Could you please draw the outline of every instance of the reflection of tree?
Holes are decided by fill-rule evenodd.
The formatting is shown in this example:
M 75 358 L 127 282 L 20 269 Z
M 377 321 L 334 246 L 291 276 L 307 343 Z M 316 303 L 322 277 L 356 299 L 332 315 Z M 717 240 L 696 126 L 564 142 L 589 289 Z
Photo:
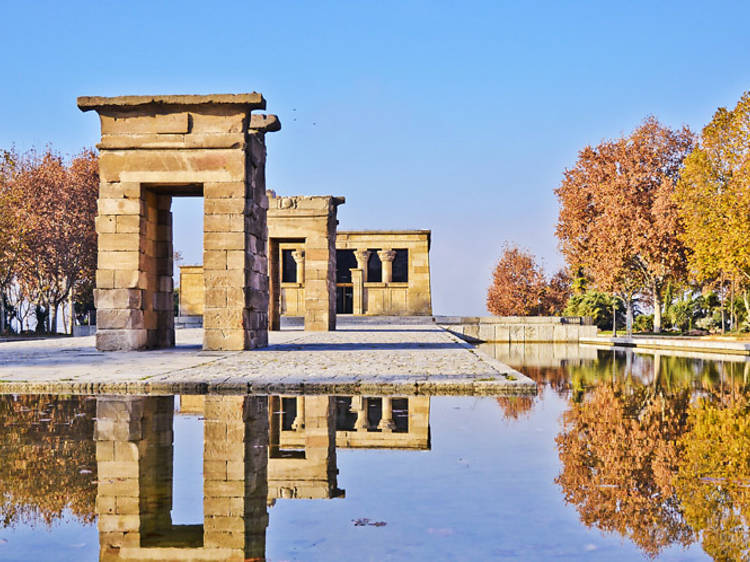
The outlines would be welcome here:
M 521 396 L 499 397 L 496 399 L 502 411 L 504 419 L 509 420 L 516 420 L 525 415 L 530 413 L 536 403 L 543 395 L 545 387 L 548 386 L 561 395 L 567 394 L 568 383 L 567 374 L 564 368 L 560 367 L 526 367 L 521 367 L 523 373 L 537 383 L 538 392 L 536 396 Z
M 525 415 L 530 413 L 535 403 L 535 396 L 510 396 L 508 397 L 498 397 L 496 400 L 502 411 L 504 419 L 509 420 L 516 420 Z
M 43 522 L 48 525 L 63 517 L 66 508 L 84 522 L 91 523 L 95 520 L 96 476 L 95 446 L 93 440 L 93 419 L 95 415 L 95 400 L 81 397 L 24 396 L 0 396 L 0 520 L 5 527 L 24 522 L 30 523 Z
M 564 430 L 556 439 L 563 469 L 556 481 L 562 488 L 566 501 L 575 504 L 583 523 L 610 532 L 614 531 L 631 539 L 648 555 L 654 556 L 671 543 L 690 544 L 693 533 L 683 518 L 672 484 L 672 474 L 676 469 L 679 457 L 677 439 L 684 433 L 689 396 L 687 390 L 667 397 L 648 387 L 612 386 L 604 384 L 597 387 L 578 403 L 574 402 L 564 416 Z
M 750 401 L 746 395 L 736 394 L 722 400 L 725 404 L 701 400 L 690 412 L 691 431 L 684 435 L 681 442 L 684 449 L 675 485 L 687 521 L 701 537 L 704 550 L 716 560 L 750 560 Z

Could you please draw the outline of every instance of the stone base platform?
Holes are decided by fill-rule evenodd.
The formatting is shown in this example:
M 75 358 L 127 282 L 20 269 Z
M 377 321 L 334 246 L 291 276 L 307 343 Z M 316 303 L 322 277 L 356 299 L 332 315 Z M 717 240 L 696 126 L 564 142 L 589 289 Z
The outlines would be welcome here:
M 504 395 L 535 394 L 537 389 L 532 380 L 497 360 L 485 355 L 437 325 L 385 325 L 344 327 L 334 332 L 306 332 L 299 330 L 286 330 L 270 333 L 270 347 L 249 351 L 205 351 L 201 349 L 202 329 L 178 330 L 176 348 L 138 352 L 96 352 L 93 337 L 0 343 L 0 393 L 155 394 L 336 394 L 380 396 L 385 395 Z

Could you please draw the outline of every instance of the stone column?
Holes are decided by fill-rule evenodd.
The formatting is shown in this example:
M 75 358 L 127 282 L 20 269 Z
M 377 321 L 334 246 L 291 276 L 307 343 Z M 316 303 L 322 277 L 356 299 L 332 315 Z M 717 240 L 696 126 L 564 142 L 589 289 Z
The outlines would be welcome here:
M 382 281 L 385 283 L 392 283 L 392 266 L 396 255 L 395 251 L 389 249 L 385 249 L 377 252 L 381 261 L 382 267 Z
M 393 420 L 392 407 L 392 397 L 382 397 L 381 419 L 377 428 L 384 432 L 391 432 L 397 428 Z
M 352 279 L 353 291 L 353 315 L 365 315 L 365 293 L 364 284 L 367 280 L 367 265 L 371 252 L 366 249 L 356 249 L 354 253 L 357 264 L 357 268 L 350 270 Z
M 281 305 L 280 301 L 281 297 L 280 276 L 280 250 L 278 240 L 273 239 L 269 239 L 268 248 L 268 270 L 269 292 L 269 330 L 274 331 L 280 330 Z
M 368 427 L 368 422 L 367 415 L 368 411 L 367 404 L 367 398 L 360 396 L 352 396 L 351 409 L 352 412 L 357 414 L 357 416 L 354 427 L 354 431 L 367 431 Z
M 365 310 L 364 303 L 364 279 L 365 271 L 358 269 L 350 269 L 352 282 L 352 288 L 353 304 L 352 311 L 354 315 L 363 315 Z
M 334 219 L 329 221 L 325 232 L 310 232 L 307 237 L 305 243 L 305 330 L 320 331 L 328 331 L 335 330 L 336 324 L 336 299 L 335 276 L 336 253 L 335 246 L 335 232 L 336 222 L 334 213 Z
M 304 285 L 305 279 L 304 270 L 305 254 L 304 250 L 299 250 L 299 249 L 292 252 L 293 259 L 295 260 L 296 266 L 296 273 L 297 283 Z
M 366 249 L 359 249 L 354 251 L 355 258 L 357 262 L 357 269 L 363 270 L 363 282 L 367 282 L 367 276 L 368 262 L 371 252 Z
M 305 396 L 297 396 L 296 399 L 296 414 L 291 427 L 295 431 L 299 431 L 305 428 Z

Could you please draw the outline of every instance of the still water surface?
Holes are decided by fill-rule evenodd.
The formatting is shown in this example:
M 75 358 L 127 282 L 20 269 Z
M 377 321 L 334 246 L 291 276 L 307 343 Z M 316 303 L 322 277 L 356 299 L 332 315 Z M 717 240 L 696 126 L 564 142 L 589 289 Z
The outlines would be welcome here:
M 298 560 L 552 560 L 747 560 L 750 555 L 750 427 L 746 386 L 750 378 L 750 363 L 635 354 L 566 346 L 485 347 L 485 351 L 523 371 L 539 383 L 539 395 L 533 398 L 441 397 L 130 397 L 0 396 L 0 559 L 9 560 L 239 559 Z

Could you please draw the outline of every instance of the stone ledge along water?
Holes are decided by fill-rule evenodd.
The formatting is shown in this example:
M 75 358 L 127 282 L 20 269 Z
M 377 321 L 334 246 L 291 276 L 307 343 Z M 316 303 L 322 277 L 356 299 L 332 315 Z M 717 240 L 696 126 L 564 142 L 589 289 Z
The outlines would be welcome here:
M 205 351 L 201 349 L 202 329 L 178 330 L 176 348 L 137 352 L 97 352 L 92 337 L 10 342 L 0 345 L 0 393 L 151 394 L 330 394 L 335 393 L 381 395 L 532 395 L 537 393 L 536 384 L 529 378 L 501 362 L 482 353 L 440 327 L 432 325 L 381 324 L 374 326 L 351 326 L 332 332 L 310 332 L 287 330 L 273 333 L 269 347 L 251 351 Z

